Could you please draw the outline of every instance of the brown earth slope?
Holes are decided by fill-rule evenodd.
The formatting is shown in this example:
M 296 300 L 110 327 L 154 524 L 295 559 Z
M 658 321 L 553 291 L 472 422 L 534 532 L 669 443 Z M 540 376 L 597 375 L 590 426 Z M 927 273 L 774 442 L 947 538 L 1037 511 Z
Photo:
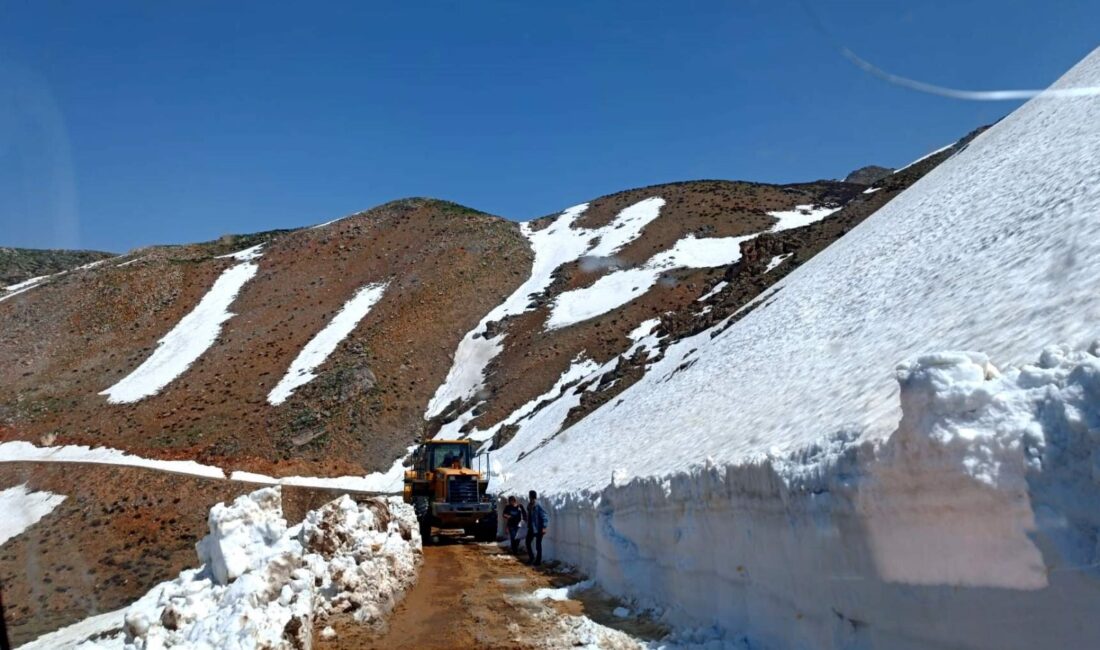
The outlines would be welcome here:
M 113 446 L 149 457 L 182 458 L 272 473 L 356 474 L 388 467 L 420 433 L 424 405 L 446 372 L 448 360 L 461 336 L 526 277 L 532 259 L 529 248 L 515 223 L 439 200 L 414 199 L 391 203 L 320 228 L 228 238 L 207 244 L 150 249 L 130 259 L 63 276 L 0 303 L 0 432 L 7 439 Z M 241 289 L 217 340 L 189 369 L 159 393 L 133 404 L 111 405 L 99 393 L 130 373 L 153 352 L 158 340 L 197 304 L 221 272 L 237 262 L 215 257 L 266 241 L 257 275 Z M 319 369 L 318 377 L 277 407 L 265 399 L 302 348 L 362 285 L 390 282 L 381 300 Z

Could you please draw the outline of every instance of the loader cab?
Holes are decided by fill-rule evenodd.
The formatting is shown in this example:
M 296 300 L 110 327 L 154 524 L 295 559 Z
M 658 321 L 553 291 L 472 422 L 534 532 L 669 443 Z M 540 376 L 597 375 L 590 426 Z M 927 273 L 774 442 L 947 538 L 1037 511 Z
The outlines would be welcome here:
M 457 442 L 449 441 L 434 441 L 426 445 L 425 451 L 426 455 L 426 469 L 433 471 L 443 468 L 448 469 L 457 469 L 470 468 L 471 460 L 471 444 L 466 441 Z

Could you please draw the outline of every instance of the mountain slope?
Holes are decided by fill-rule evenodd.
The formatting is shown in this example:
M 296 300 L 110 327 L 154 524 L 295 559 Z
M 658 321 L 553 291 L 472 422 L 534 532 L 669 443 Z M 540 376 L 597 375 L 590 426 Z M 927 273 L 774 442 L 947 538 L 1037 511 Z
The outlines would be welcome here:
M 114 254 L 98 251 L 56 250 L 46 250 L 0 247 L 0 287 L 7 287 L 28 281 L 33 278 L 55 274 L 111 257 Z
M 119 447 L 143 456 L 203 459 L 221 465 L 275 473 L 352 474 L 389 467 L 419 435 L 424 404 L 446 370 L 436 359 L 447 356 L 463 333 L 504 294 L 519 284 L 531 258 L 516 224 L 445 202 L 418 199 L 396 202 L 317 228 L 263 234 L 203 245 L 159 248 L 78 275 L 62 276 L 0 305 L 0 382 L 7 387 L 0 408 L 10 438 Z M 302 349 L 360 289 L 368 284 L 386 284 L 384 296 L 314 372 L 318 375 L 276 406 L 267 398 Z M 202 305 L 203 298 L 237 267 L 250 274 L 238 277 L 225 306 Z M 123 402 L 111 405 L 103 393 L 148 362 L 136 393 L 111 393 Z M 143 396 L 140 384 L 174 367 L 154 395 Z M 224 256 L 249 248 L 248 260 Z M 176 363 L 186 346 L 198 346 L 190 356 Z M 175 334 L 158 347 L 158 341 L 175 328 Z
M 1094 322 L 1100 311 L 1094 280 L 1100 272 L 1100 105 L 1095 96 L 1039 96 L 972 141 L 874 214 L 727 319 L 665 347 L 658 355 L 660 330 L 637 332 L 635 352 L 645 372 L 635 384 L 547 442 L 520 433 L 498 452 L 497 487 L 516 492 L 539 488 L 551 503 L 553 553 L 579 566 L 612 592 L 660 609 L 678 625 L 719 630 L 750 647 L 973 648 L 1096 647 L 1099 643 L 1100 484 L 1096 481 L 1099 359 Z M 1100 87 L 1100 49 L 1059 79 L 1056 88 Z M 542 407 L 549 412 L 574 392 Z

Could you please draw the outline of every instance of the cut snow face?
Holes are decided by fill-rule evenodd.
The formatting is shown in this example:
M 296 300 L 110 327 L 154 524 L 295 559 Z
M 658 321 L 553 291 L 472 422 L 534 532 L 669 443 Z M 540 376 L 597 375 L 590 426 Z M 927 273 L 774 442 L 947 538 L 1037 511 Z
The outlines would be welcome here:
M 31 491 L 23 484 L 0 491 L 0 512 L 2 516 L 0 520 L 0 545 L 15 537 L 35 524 L 65 500 L 65 496 L 43 491 Z
M 452 367 L 430 402 L 425 415 L 426 419 L 439 415 L 456 400 L 464 401 L 472 397 L 483 387 L 484 373 L 490 362 L 501 350 L 503 345 L 502 334 L 488 339 L 488 324 L 529 310 L 531 296 L 545 290 L 551 284 L 553 272 L 564 264 L 575 261 L 586 255 L 609 257 L 639 236 L 646 225 L 657 218 L 665 200 L 655 196 L 625 208 L 606 226 L 594 229 L 574 228 L 573 223 L 588 207 L 588 203 L 568 208 L 546 228 L 534 232 L 528 224 L 521 224 L 522 232 L 528 239 L 535 254 L 530 277 L 504 301 L 483 318 L 476 327 L 465 335 L 455 352 Z
M 108 402 L 115 404 L 135 402 L 155 394 L 178 377 L 215 342 L 223 323 L 234 316 L 228 309 L 245 283 L 257 274 L 258 265 L 253 262 L 261 256 L 261 244 L 223 257 L 230 257 L 241 262 L 225 270 L 195 308 L 181 319 L 179 323 L 160 340 L 157 348 L 150 357 L 131 373 L 114 385 L 99 394 L 108 395 Z
M 1087 98 L 1031 101 L 987 131 L 850 232 L 784 278 L 782 289 L 720 334 L 700 338 L 692 359 L 668 359 L 673 368 L 652 373 L 566 431 L 568 442 L 552 444 L 518 463 L 533 488 L 595 488 L 607 482 L 606 458 L 618 458 L 634 476 L 676 472 L 710 455 L 718 462 L 743 462 L 766 453 L 788 454 L 835 433 L 878 440 L 890 435 L 900 416 L 896 387 L 887 370 L 902 360 L 935 349 L 980 349 L 998 364 L 1021 364 L 1053 340 L 1081 347 L 1095 337 L 1100 305 L 1095 280 L 1100 274 L 1100 188 L 1100 102 Z M 1094 54 L 1059 81 L 1059 86 L 1100 85 L 1100 54 Z M 683 362 L 695 364 L 673 373 Z
M 716 238 L 696 238 L 692 234 L 680 240 L 671 248 L 655 255 L 640 267 L 614 271 L 600 278 L 590 286 L 564 292 L 555 300 L 547 325 L 547 329 L 558 329 L 605 314 L 643 295 L 656 284 L 663 273 L 680 268 L 706 268 L 735 264 L 741 257 L 740 244 L 757 237 L 761 232 L 745 236 Z M 808 225 L 821 220 L 841 209 L 840 207 L 815 207 L 811 205 L 798 205 L 793 210 L 767 213 L 779 220 L 768 232 L 777 232 Z
M 294 360 L 286 374 L 268 395 L 268 402 L 275 406 L 281 404 L 299 387 L 309 382 L 316 376 L 313 371 L 323 363 L 345 337 L 349 335 L 383 295 L 388 283 L 377 283 L 364 286 L 349 300 L 329 323 L 311 339 Z
M 159 584 L 126 610 L 122 618 L 123 635 L 106 641 L 105 647 L 144 648 L 261 648 L 282 649 L 310 647 L 314 621 L 332 611 L 354 611 L 354 618 L 361 623 L 378 623 L 414 581 L 421 554 L 421 542 L 412 507 L 393 499 L 378 499 L 359 505 L 346 495 L 310 513 L 300 525 L 289 528 L 283 515 L 279 488 L 265 488 L 210 510 L 208 535 L 196 545 L 200 568 L 183 571 L 177 579 Z M 117 624 L 115 612 L 59 632 L 67 639 L 87 638 L 82 628 L 112 630 Z

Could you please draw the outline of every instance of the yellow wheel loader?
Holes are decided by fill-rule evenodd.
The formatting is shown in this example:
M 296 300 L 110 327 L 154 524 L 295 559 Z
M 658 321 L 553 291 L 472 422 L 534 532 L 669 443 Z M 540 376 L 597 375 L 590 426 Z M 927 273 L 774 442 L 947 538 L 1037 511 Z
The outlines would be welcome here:
M 481 541 L 494 541 L 497 530 L 496 503 L 486 491 L 488 481 L 481 471 L 472 467 L 473 453 L 473 442 L 468 440 L 430 440 L 421 444 L 414 454 L 412 468 L 405 471 L 403 491 L 404 501 L 413 505 L 417 516 L 423 541 L 426 545 L 432 538 L 433 527 L 444 529 L 459 529 Z

